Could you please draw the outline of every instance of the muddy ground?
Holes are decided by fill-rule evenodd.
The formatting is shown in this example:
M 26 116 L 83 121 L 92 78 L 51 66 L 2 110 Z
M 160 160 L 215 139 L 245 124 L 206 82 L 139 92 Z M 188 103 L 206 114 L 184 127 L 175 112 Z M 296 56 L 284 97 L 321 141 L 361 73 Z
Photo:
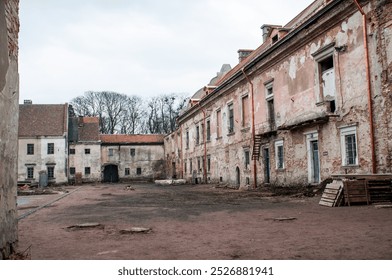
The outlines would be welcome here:
M 24 218 L 19 221 L 19 251 L 24 252 L 32 259 L 91 259 L 182 259 L 186 260 L 199 259 L 207 260 L 216 259 L 354 259 L 392 259 L 392 208 L 379 209 L 372 205 L 331 208 L 318 205 L 320 197 L 270 196 L 264 192 L 254 191 L 242 191 L 220 188 L 209 185 L 160 186 L 150 184 L 133 184 L 129 189 L 123 184 L 111 185 L 100 184 L 69 188 L 70 194 Z M 52 194 L 33 198 L 24 202 L 19 207 L 19 216 L 58 198 L 63 194 Z M 147 233 L 129 233 L 131 227 L 142 227 L 152 229 Z M 97 227 L 75 228 L 75 224 L 98 223 Z

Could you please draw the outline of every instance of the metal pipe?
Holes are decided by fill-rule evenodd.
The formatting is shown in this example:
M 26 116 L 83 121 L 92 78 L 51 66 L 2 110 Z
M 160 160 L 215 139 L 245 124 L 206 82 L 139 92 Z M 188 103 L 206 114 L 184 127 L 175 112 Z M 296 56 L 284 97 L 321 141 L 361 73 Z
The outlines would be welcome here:
M 367 28 L 367 20 L 366 15 L 364 11 L 360 5 L 357 0 L 353 0 L 362 16 L 363 24 L 363 31 L 365 54 L 366 75 L 367 79 L 368 106 L 369 117 L 370 135 L 371 147 L 372 169 L 372 173 L 375 174 L 377 173 L 376 159 L 375 154 L 375 137 L 374 133 L 373 112 L 372 94 L 371 87 L 371 80 L 370 67 L 369 56 Z
M 255 146 L 255 125 L 254 106 L 254 86 L 252 82 L 248 76 L 246 74 L 244 68 L 241 69 L 241 70 L 246 79 L 249 84 L 251 93 L 251 98 L 252 116 L 252 134 L 253 146 Z M 258 187 L 257 186 L 257 163 L 255 158 L 253 158 L 253 168 L 254 184 L 254 188 Z

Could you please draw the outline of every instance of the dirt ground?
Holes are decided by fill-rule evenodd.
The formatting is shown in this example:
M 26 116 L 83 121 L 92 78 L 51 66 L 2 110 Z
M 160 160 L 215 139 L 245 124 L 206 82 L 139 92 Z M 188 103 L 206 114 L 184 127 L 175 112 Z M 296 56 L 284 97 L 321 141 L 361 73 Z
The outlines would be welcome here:
M 78 259 L 88 260 L 101 259 L 138 259 L 142 260 L 161 259 L 207 260 L 218 259 L 268 259 L 272 260 L 293 259 L 392 259 L 392 208 L 379 209 L 372 205 L 330 208 L 317 205 L 320 197 L 267 196 L 262 192 L 216 188 L 210 185 L 160 186 L 152 184 L 134 184 L 129 189 L 123 184 L 109 185 L 84 185 L 79 188 L 69 188 L 69 195 L 53 194 L 28 199 L 19 204 L 19 216 L 57 199 L 61 199 L 19 220 L 19 251 L 27 253 L 31 259 L 55 259 L 59 260 Z M 152 229 L 147 233 L 129 233 L 131 227 L 142 227 Z M 100 223 L 97 227 L 78 228 L 73 226 L 86 223 Z

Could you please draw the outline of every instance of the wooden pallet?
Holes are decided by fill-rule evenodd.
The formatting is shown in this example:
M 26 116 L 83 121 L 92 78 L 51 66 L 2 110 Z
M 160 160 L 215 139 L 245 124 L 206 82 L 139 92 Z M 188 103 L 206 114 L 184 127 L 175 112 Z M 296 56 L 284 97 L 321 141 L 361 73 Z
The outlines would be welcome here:
M 386 179 L 384 180 L 368 180 L 367 185 L 371 203 L 386 202 L 391 202 L 392 200 L 392 183 L 390 179 Z
M 365 203 L 369 204 L 370 202 L 370 197 L 368 192 L 367 181 L 366 179 L 350 180 L 345 179 L 347 180 L 343 180 L 344 190 L 344 197 L 345 203 L 351 206 L 351 203 Z
M 323 194 L 319 203 L 319 205 L 331 207 L 337 207 L 343 204 L 343 182 L 334 180 L 333 182 L 327 185 L 326 186 L 324 190 Z

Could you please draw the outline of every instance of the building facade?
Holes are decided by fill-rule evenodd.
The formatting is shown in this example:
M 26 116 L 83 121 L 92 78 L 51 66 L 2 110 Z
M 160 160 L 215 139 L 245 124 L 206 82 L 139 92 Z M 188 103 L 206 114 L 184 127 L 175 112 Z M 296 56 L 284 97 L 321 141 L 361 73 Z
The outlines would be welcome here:
M 38 184 L 40 179 L 55 184 L 68 183 L 68 104 L 52 105 L 43 105 L 31 104 L 28 100 L 24 104 L 19 106 L 20 113 L 19 118 L 18 181 Z
M 18 0 L 0 1 L 0 120 L 0 204 L 0 260 L 9 258 L 12 253 L 16 250 L 17 236 L 17 209 L 16 205 L 17 187 L 17 183 L 18 115 L 19 85 L 18 62 L 18 44 L 19 22 L 18 14 L 19 4 Z
M 94 182 L 101 181 L 101 142 L 99 136 L 99 117 L 69 117 L 69 150 L 68 154 L 69 160 L 68 172 L 70 181 L 74 182 L 78 174 L 81 181 L 84 182 Z
M 162 179 L 166 177 L 165 168 L 164 147 L 163 143 L 164 135 L 100 135 L 101 143 L 101 151 L 102 177 L 104 182 L 134 181 L 141 180 L 139 181 Z
M 204 86 L 204 94 L 191 99 L 187 110 L 178 117 L 179 130 L 165 141 L 166 150 L 179 150 L 170 160 L 176 162 L 175 170 L 169 172 L 179 174 L 189 181 L 197 179 L 207 182 L 225 182 L 236 186 L 247 185 L 274 184 L 278 185 L 317 184 L 334 174 L 391 173 L 390 101 L 391 83 L 391 1 L 366 1 L 316 0 L 285 26 L 262 25 L 263 43 L 254 51 L 240 49 L 240 63 L 212 85 Z

